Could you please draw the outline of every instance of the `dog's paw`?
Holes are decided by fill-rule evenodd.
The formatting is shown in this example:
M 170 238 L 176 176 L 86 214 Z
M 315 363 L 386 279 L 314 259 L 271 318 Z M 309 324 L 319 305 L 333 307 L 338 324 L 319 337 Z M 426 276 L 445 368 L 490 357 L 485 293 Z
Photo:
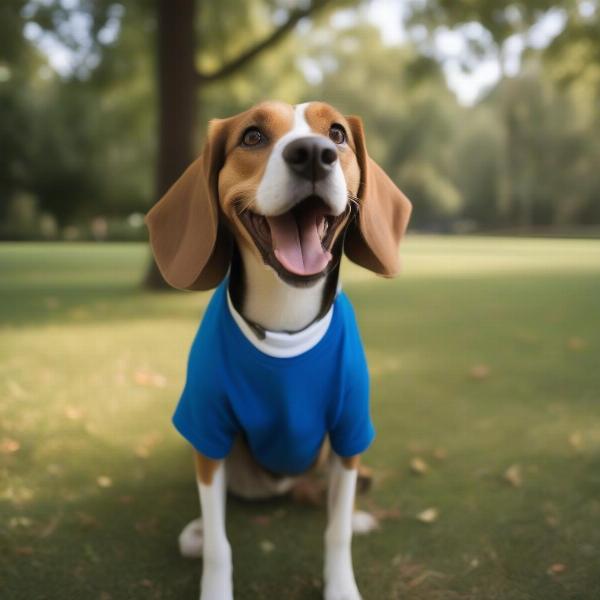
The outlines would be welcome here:
M 333 582 L 327 585 L 324 592 L 324 600 L 362 600 L 362 599 L 355 582 L 352 578 L 350 581 L 344 582 Z
M 201 517 L 193 520 L 184 527 L 178 538 L 179 547 L 181 555 L 186 558 L 199 558 L 202 556 L 203 546 L 203 525 Z
M 379 521 L 371 514 L 365 511 L 355 510 L 352 515 L 352 530 L 354 534 L 361 535 L 367 534 L 379 528 Z
M 362 600 L 355 579 L 351 561 L 350 546 L 345 544 L 339 545 L 326 545 L 325 552 L 324 579 L 324 600 Z
M 200 600 L 233 600 L 233 591 L 231 571 L 230 566 L 223 566 L 219 567 L 204 568 L 201 584 L 201 589 Z

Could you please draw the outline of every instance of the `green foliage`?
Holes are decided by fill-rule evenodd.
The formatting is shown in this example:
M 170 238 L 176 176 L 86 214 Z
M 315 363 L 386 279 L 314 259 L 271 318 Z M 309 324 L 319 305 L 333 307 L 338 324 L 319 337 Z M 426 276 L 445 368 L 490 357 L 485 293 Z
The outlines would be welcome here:
M 461 177 L 470 217 L 491 225 L 494 221 L 494 211 L 485 214 L 480 198 L 485 189 L 497 191 L 502 177 L 510 177 L 511 190 L 509 222 L 526 227 L 534 225 L 560 225 L 595 222 L 597 201 L 600 190 L 600 174 L 597 168 L 600 157 L 600 146 L 597 135 L 598 125 L 589 109 L 578 112 L 580 103 L 570 90 L 556 87 L 537 61 L 532 60 L 518 77 L 504 80 L 496 90 L 473 111 L 474 115 L 459 146 L 458 160 L 465 165 L 471 156 L 473 173 Z M 507 143 L 509 159 L 508 171 L 504 174 L 498 171 L 499 158 Z M 501 117 L 507 119 L 511 134 L 507 142 L 506 133 L 499 125 Z
M 458 215 L 462 207 L 462 198 L 452 179 L 452 141 L 463 112 L 446 86 L 439 65 L 418 55 L 410 46 L 386 46 L 382 44 L 379 31 L 372 26 L 361 25 L 336 32 L 327 29 L 307 42 L 306 56 L 323 72 L 323 80 L 310 88 L 303 97 L 326 99 L 346 113 L 360 115 L 364 121 L 369 151 L 412 200 L 414 205 L 413 225 L 444 227 L 450 220 Z
M 568 1 L 494 2 L 483 0 L 456 3 L 443 0 L 413 3 L 409 24 L 422 23 L 434 32 L 438 27 L 458 27 L 475 20 L 490 33 L 490 40 L 472 39 L 476 51 L 500 54 L 510 34 L 526 31 L 550 7 L 565 8 L 568 25 L 548 50 L 527 50 L 520 74 L 504 80 L 474 107 L 461 107 L 447 87 L 441 65 L 425 53 L 423 44 L 383 44 L 379 31 L 365 21 L 366 12 L 352 2 L 336 0 L 276 45 L 227 78 L 199 84 L 196 147 L 200 148 L 208 119 L 234 114 L 263 99 L 276 98 L 292 103 L 321 98 L 364 119 L 370 152 L 414 202 L 413 228 L 441 228 L 591 224 L 600 222 L 598 172 L 600 120 L 596 104 L 600 95 L 600 61 L 597 40 L 598 12 L 584 16 Z M 18 214 L 29 214 L 32 201 L 38 217 L 52 215 L 62 227 L 101 215 L 116 220 L 152 205 L 156 146 L 155 63 L 155 4 L 147 0 L 128 2 L 8 0 L 0 8 L 0 210 L 3 235 L 16 235 Z M 280 0 L 223 1 L 218 3 L 197 1 L 197 68 L 210 74 L 266 36 L 289 15 L 289 4 Z M 29 22 L 28 36 L 48 35 L 71 49 L 72 70 L 60 77 L 47 66 L 45 56 L 23 33 Z M 73 29 L 73 15 L 84 15 L 83 26 Z M 330 19 L 340 7 L 345 7 L 344 19 Z
M 415 2 L 411 3 L 412 12 L 410 20 L 414 23 L 425 23 L 428 27 L 433 28 L 440 26 L 455 27 L 475 22 L 479 24 L 488 31 L 495 42 L 499 46 L 508 38 L 515 33 L 520 33 L 525 31 L 539 19 L 547 11 L 554 8 L 573 5 L 573 0 L 470 0 L 459 2 L 452 0 L 428 0 L 424 2 Z

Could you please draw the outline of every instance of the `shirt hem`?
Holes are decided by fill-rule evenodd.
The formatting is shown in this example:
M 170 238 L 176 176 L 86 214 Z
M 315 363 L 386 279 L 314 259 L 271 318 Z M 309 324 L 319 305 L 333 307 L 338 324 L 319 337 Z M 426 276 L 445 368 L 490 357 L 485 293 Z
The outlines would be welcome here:
M 337 447 L 330 438 L 332 448 L 337 455 L 346 458 L 365 452 L 371 445 L 374 440 L 376 434 L 374 429 L 372 428 L 367 438 L 351 444 L 344 444 L 343 447 Z
M 233 442 L 226 451 L 219 449 L 211 444 L 206 442 L 206 440 L 200 441 L 193 435 L 190 434 L 186 428 L 177 423 L 174 417 L 171 422 L 175 428 L 182 437 L 189 443 L 190 443 L 195 450 L 207 457 L 214 460 L 221 460 L 227 457 L 231 450 Z

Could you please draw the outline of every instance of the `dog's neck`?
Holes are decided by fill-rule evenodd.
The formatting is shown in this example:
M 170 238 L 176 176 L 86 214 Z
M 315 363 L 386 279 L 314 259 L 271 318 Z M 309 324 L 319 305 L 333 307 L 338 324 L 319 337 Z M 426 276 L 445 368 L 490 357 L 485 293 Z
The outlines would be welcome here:
M 250 322 L 270 331 L 296 332 L 305 328 L 321 315 L 324 309 L 324 302 L 331 303 L 326 297 L 331 278 L 335 276 L 334 286 L 337 284 L 337 271 L 317 281 L 309 287 L 297 287 L 284 282 L 271 268 L 266 266 L 250 249 L 240 245 L 239 253 L 232 266 L 232 299 L 237 310 Z

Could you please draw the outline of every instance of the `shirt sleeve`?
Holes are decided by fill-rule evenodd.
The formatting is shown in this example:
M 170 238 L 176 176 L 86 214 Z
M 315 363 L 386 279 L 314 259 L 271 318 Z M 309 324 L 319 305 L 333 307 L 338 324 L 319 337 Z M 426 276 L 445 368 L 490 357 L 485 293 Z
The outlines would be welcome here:
M 342 398 L 338 416 L 329 433 L 330 440 L 332 448 L 339 456 L 346 457 L 362 453 L 369 447 L 375 436 L 375 431 L 371 419 L 369 407 L 369 378 L 366 368 L 353 372 L 352 383 Z
M 202 358 L 193 348 L 190 356 L 185 387 L 173 415 L 172 421 L 175 427 L 179 432 L 196 450 L 212 459 L 221 459 L 226 457 L 229 453 L 238 430 L 237 421 L 224 391 L 218 387 L 219 374 L 201 362 Z

